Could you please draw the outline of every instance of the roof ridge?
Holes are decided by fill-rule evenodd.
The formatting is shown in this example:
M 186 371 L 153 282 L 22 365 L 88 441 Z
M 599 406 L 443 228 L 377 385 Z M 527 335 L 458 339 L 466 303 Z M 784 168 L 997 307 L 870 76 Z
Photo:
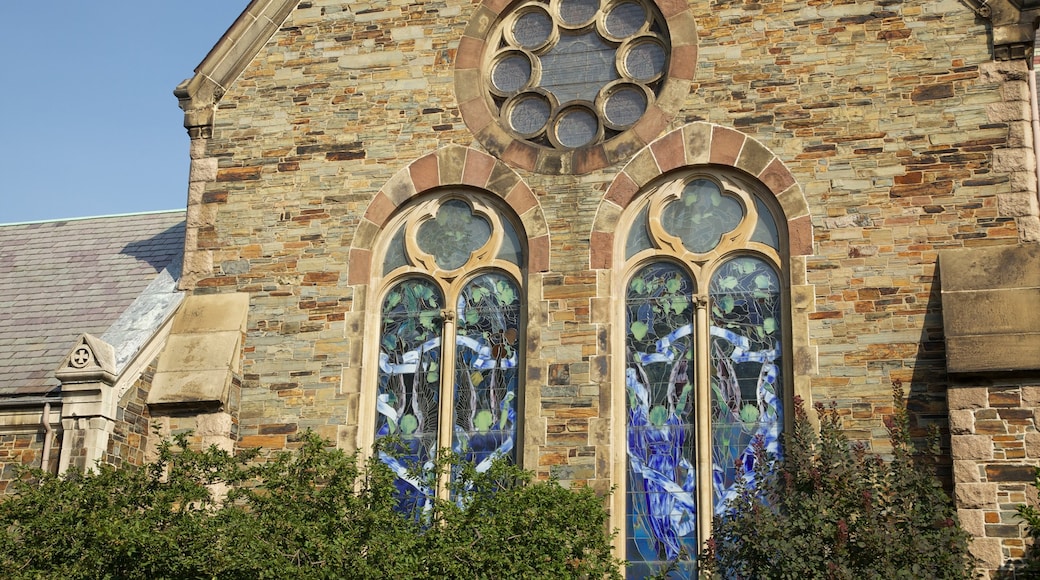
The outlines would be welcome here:
M 76 221 L 81 221 L 93 219 L 101 219 L 137 216 L 154 215 L 168 213 L 183 213 L 187 211 L 183 208 L 175 209 L 155 210 L 139 212 L 133 212 L 114 214 L 108 214 L 92 216 L 86 216 L 62 218 L 57 218 L 4 223 L 0 222 L 0 227 L 37 224 L 46 223 Z

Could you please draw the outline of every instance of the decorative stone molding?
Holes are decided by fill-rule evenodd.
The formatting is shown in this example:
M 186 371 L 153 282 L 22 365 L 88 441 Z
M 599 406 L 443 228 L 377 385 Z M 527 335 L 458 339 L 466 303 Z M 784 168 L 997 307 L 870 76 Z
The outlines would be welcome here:
M 56 377 L 64 384 L 96 382 L 102 382 L 108 385 L 114 384 L 116 377 L 116 368 L 115 351 L 113 346 L 92 335 L 84 333 L 80 337 L 72 349 L 55 372 Z
M 184 125 L 192 139 L 210 137 L 215 106 L 229 87 L 248 65 L 267 41 L 271 38 L 298 3 L 298 0 L 253 0 L 195 70 L 196 74 L 180 83 L 174 91 L 184 115 Z
M 497 195 L 511 208 L 520 219 L 526 236 L 529 255 L 527 266 L 528 272 L 543 272 L 549 269 L 549 238 L 548 227 L 538 201 L 531 189 L 513 169 L 486 153 L 465 147 L 452 145 L 438 150 L 414 161 L 390 178 L 369 204 L 357 229 L 348 264 L 348 283 L 355 285 L 368 284 L 371 270 L 372 249 L 378 233 L 398 208 L 410 199 L 436 188 L 452 186 L 469 186 Z
M 622 161 L 660 134 L 684 103 L 693 81 L 697 57 L 697 36 L 694 10 L 685 2 L 671 2 L 660 0 L 654 2 L 665 22 L 669 39 L 668 68 L 658 95 L 649 106 L 638 122 L 613 139 L 572 149 L 559 149 L 536 145 L 507 130 L 497 121 L 498 115 L 485 90 L 485 73 L 495 46 L 489 46 L 488 35 L 499 20 L 508 14 L 510 3 L 499 0 L 484 0 L 476 10 L 459 44 L 458 57 L 455 67 L 455 82 L 460 111 L 466 124 L 479 142 L 493 154 L 500 157 L 512 166 L 545 174 L 585 174 Z
M 783 162 L 758 141 L 737 131 L 709 123 L 697 122 L 674 130 L 654 141 L 637 153 L 611 183 L 601 204 L 592 232 L 591 265 L 594 269 L 610 268 L 613 261 L 612 252 L 617 211 L 625 210 L 639 192 L 653 180 L 672 170 L 699 165 L 719 165 L 735 168 L 754 177 L 774 195 L 787 220 L 788 245 L 791 256 L 808 256 L 813 254 L 813 234 L 807 201 L 800 187 Z
M 1032 59 L 1038 19 L 1040 15 L 1040 1 L 1034 0 L 964 0 L 980 17 L 990 21 L 992 25 L 994 60 L 1003 60 Z
M 83 334 L 55 372 L 56 377 L 62 382 L 61 389 L 62 406 L 61 410 L 62 444 L 59 462 L 59 474 L 73 468 L 82 471 L 93 468 L 107 450 L 109 437 L 114 429 L 118 404 L 117 390 L 114 386 L 117 379 L 115 349 L 109 344 L 89 334 Z

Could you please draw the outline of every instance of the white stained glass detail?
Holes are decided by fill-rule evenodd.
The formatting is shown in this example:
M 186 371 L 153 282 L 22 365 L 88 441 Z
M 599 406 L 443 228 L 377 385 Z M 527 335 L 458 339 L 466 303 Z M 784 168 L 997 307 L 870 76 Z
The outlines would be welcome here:
M 541 10 L 533 10 L 523 14 L 516 19 L 512 28 L 513 37 L 522 48 L 533 49 L 540 47 L 549 39 L 554 25 L 549 15 Z
M 647 109 L 647 100 L 643 91 L 637 87 L 629 86 L 615 91 L 606 99 L 604 106 L 604 112 L 609 123 L 621 127 L 628 127 L 640 119 Z
M 575 26 L 586 23 L 593 18 L 599 9 L 599 0 L 561 0 L 559 7 L 560 16 L 567 25 L 571 26 Z
M 496 63 L 491 76 L 495 88 L 504 93 L 513 93 L 525 87 L 530 81 L 532 69 L 530 61 L 525 55 L 518 53 L 513 53 Z
M 575 148 L 583 146 L 591 142 L 596 138 L 598 131 L 598 121 L 596 117 L 590 110 L 579 107 L 574 107 L 563 112 L 557 122 L 556 129 L 556 138 L 564 147 Z
M 542 73 L 540 86 L 553 94 L 561 104 L 576 100 L 594 101 L 601 88 L 606 84 L 621 77 L 615 67 L 615 49 L 604 41 L 595 32 L 579 35 L 564 34 L 550 51 L 540 57 Z
M 632 35 L 639 31 L 646 20 L 646 13 L 644 9 L 641 5 L 634 2 L 623 2 L 614 6 L 607 15 L 605 21 L 605 26 L 608 33 L 615 38 L 624 38 Z
M 542 131 L 548 122 L 551 114 L 551 106 L 548 100 L 542 95 L 536 93 L 519 96 L 511 107 L 509 113 L 509 123 L 513 130 L 524 135 L 533 135 Z
M 666 53 L 663 46 L 654 40 L 645 40 L 637 43 L 626 53 L 624 61 L 627 72 L 635 79 L 641 81 L 649 81 L 655 79 L 663 73 L 666 59 Z

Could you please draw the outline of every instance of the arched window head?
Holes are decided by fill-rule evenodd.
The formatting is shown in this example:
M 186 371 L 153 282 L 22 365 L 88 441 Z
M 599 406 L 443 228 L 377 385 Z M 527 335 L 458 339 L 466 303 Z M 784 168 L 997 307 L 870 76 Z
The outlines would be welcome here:
M 390 223 L 391 235 L 383 242 L 382 283 L 376 403 L 375 438 L 393 437 L 393 444 L 380 453 L 380 458 L 395 472 L 401 510 L 420 515 L 437 495 L 445 496 L 446 481 L 437 481 L 432 469 L 439 448 L 449 448 L 482 471 L 499 457 L 515 462 L 520 357 L 522 289 L 519 283 L 524 252 L 512 222 L 480 197 L 464 192 L 451 192 L 416 204 Z
M 626 552 L 631 577 L 644 577 L 683 554 L 692 559 L 709 532 L 711 513 L 718 513 L 735 493 L 740 479 L 753 480 L 757 447 L 778 455 L 784 405 L 782 362 L 784 292 L 780 250 L 783 237 L 769 205 L 755 194 L 755 186 L 734 175 L 718 172 L 689 172 L 661 181 L 631 208 L 625 250 L 624 402 L 626 425 Z M 695 574 L 692 562 L 684 573 Z

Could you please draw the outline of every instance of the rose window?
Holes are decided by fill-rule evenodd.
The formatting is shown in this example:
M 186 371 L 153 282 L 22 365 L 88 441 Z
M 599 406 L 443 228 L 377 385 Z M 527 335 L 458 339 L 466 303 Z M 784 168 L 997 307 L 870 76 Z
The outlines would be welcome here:
M 570 150 L 605 142 L 635 125 L 654 103 L 668 68 L 669 46 L 663 18 L 652 3 L 638 0 L 530 0 L 520 4 L 501 20 L 489 39 L 489 63 L 485 79 L 487 91 L 500 125 L 517 138 L 539 146 L 559 150 Z

